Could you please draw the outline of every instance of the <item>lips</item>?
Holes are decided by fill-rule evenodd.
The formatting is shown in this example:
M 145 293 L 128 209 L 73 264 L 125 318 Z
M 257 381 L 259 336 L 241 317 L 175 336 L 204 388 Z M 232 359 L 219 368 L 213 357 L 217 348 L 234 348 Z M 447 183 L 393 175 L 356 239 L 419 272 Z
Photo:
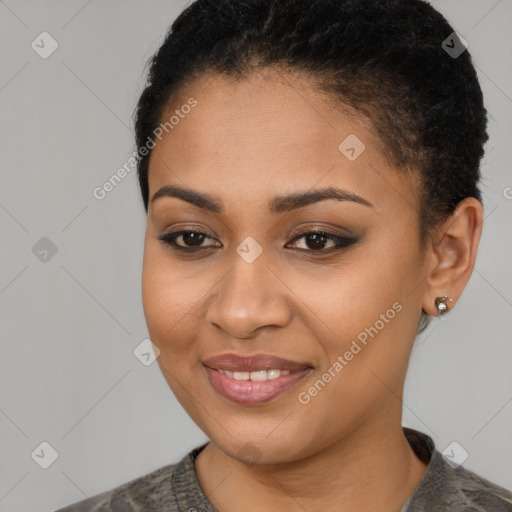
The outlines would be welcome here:
M 203 363 L 209 382 L 218 393 L 232 402 L 245 405 L 257 405 L 265 403 L 275 398 L 289 390 L 308 375 L 312 369 L 311 365 L 266 354 L 245 357 L 232 354 L 225 354 L 205 360 Z
M 277 370 L 293 372 L 307 368 L 311 368 L 311 365 L 277 357 L 268 354 L 249 356 L 238 356 L 234 354 L 225 354 L 204 360 L 203 364 L 208 367 L 217 370 L 227 370 L 233 372 L 248 372 L 273 369 Z

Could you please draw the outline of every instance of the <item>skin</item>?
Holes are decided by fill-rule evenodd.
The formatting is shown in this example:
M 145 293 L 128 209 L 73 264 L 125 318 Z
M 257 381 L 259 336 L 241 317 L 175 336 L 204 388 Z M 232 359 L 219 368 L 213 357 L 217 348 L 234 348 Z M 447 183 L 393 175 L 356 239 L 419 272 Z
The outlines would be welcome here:
M 150 337 L 160 351 L 158 362 L 166 380 L 185 410 L 211 441 L 195 461 L 198 480 L 209 501 L 221 512 L 240 510 L 254 511 L 399 510 L 425 475 L 426 467 L 414 454 L 401 430 L 403 384 L 422 309 L 435 316 L 434 298 L 449 294 L 452 310 L 471 275 L 481 231 L 482 206 L 476 199 L 465 199 L 423 248 L 419 238 L 418 181 L 407 172 L 397 172 L 379 150 L 378 138 L 368 123 L 356 114 L 332 108 L 332 104 L 303 77 L 267 69 L 238 82 L 217 76 L 204 76 L 182 89 L 169 105 L 169 115 L 192 96 L 199 104 L 155 145 L 149 167 L 150 199 L 163 186 L 174 185 L 213 195 L 223 204 L 224 213 L 209 212 L 175 197 L 162 197 L 149 204 L 142 281 L 143 304 Z M 208 382 L 202 361 L 227 352 L 248 355 L 265 353 L 310 364 L 314 368 L 303 382 L 266 404 L 251 407 L 232 403 L 217 393 Z M 350 347 L 359 334 L 382 317 L 397 302 L 402 308 L 307 405 L 299 402 L 298 394 L 309 389 Z M 284 213 L 269 213 L 268 203 L 274 196 L 336 186 L 366 199 L 371 207 L 351 201 L 326 200 Z M 190 228 L 207 233 L 200 251 L 186 255 L 158 240 L 163 234 Z M 357 243 L 327 255 L 335 243 L 328 240 L 317 246 L 307 237 L 294 239 L 304 231 L 316 229 L 357 238 Z M 337 147 L 350 134 L 355 134 L 367 147 L 355 161 L 349 161 Z M 249 264 L 235 250 L 248 235 L 255 239 L 264 252 Z M 244 456 L 252 449 L 254 463 L 248 464 Z M 178 238 L 175 243 L 187 247 L 187 240 Z M 326 255 L 311 253 L 316 246 Z

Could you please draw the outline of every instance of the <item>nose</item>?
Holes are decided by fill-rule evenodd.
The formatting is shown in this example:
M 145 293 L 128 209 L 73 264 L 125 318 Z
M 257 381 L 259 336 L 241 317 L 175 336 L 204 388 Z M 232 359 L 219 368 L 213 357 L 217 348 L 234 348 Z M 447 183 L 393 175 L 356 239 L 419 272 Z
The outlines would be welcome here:
M 240 339 L 254 337 L 254 333 L 264 327 L 283 327 L 290 322 L 291 314 L 287 296 L 290 292 L 288 287 L 279 278 L 276 270 L 268 267 L 265 258 L 261 256 L 249 264 L 236 254 L 232 268 L 214 289 L 214 297 L 210 299 L 207 314 L 207 321 L 223 330 L 231 337 Z

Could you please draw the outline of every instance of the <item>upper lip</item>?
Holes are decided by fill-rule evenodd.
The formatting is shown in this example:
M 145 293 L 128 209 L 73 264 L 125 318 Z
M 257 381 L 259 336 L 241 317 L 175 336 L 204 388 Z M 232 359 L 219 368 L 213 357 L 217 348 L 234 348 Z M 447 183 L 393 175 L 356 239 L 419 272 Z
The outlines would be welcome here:
M 286 359 L 267 354 L 263 354 L 248 356 L 240 356 L 235 354 L 227 353 L 204 360 L 203 363 L 207 367 L 218 370 L 226 370 L 235 372 L 247 372 L 263 370 L 275 369 L 292 371 L 296 371 L 312 367 L 308 364 Z

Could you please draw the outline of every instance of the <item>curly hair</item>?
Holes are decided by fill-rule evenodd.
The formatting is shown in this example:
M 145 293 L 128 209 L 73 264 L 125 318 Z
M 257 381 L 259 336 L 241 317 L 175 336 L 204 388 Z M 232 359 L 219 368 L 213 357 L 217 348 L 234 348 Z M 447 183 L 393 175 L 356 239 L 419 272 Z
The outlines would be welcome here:
M 420 187 L 419 211 L 420 237 L 422 241 L 453 212 L 459 202 L 467 197 L 482 198 L 478 186 L 480 179 L 480 163 L 488 137 L 487 116 L 482 93 L 469 51 L 450 56 L 443 44 L 455 31 L 443 16 L 424 0 L 195 0 L 179 15 L 170 28 L 162 45 L 150 60 L 147 83 L 136 106 L 135 137 L 139 154 L 137 166 L 140 187 L 146 212 L 148 208 L 148 172 L 151 150 L 141 157 L 140 151 L 160 123 L 166 104 L 187 84 L 207 73 L 214 73 L 240 80 L 261 69 L 278 65 L 283 71 L 300 72 L 339 106 L 352 108 L 367 119 L 378 136 L 380 149 L 394 168 L 414 172 L 419 177 Z

